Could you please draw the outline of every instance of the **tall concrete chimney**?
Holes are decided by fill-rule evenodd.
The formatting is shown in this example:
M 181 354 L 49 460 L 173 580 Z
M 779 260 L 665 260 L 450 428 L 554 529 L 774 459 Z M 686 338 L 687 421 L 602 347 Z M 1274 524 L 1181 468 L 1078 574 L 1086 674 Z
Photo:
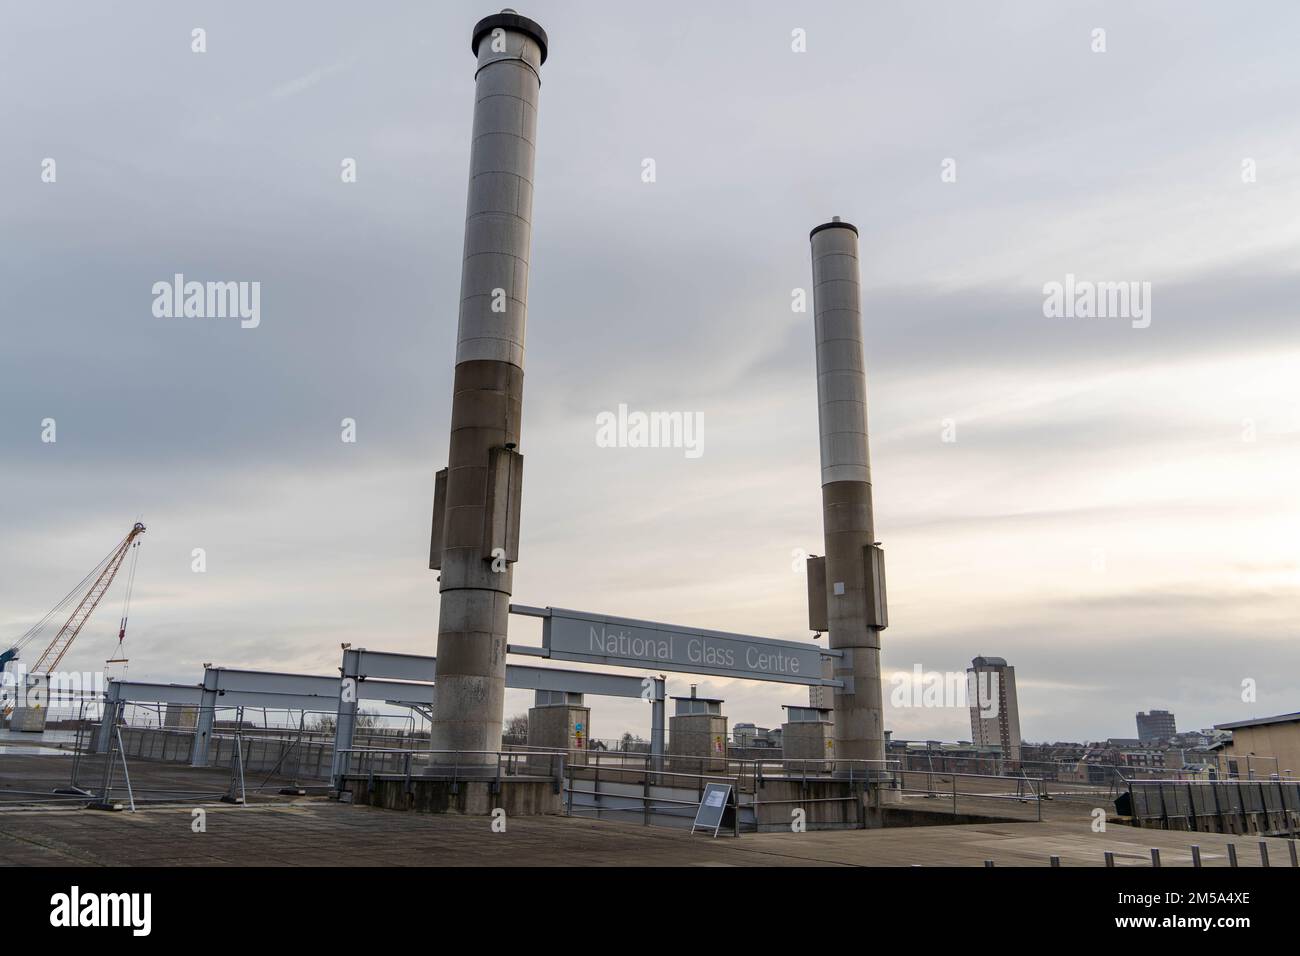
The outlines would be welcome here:
M 507 627 L 513 564 L 517 558 L 522 457 L 519 452 L 537 109 L 540 85 L 539 69 L 547 57 L 548 36 L 538 24 L 508 8 L 475 24 L 470 47 L 478 59 L 448 464 L 436 477 L 429 567 L 441 570 L 436 682 L 433 699 L 431 745 L 434 751 L 498 751 L 501 746 L 505 682 Z M 461 757 L 458 764 L 495 764 L 494 757 Z M 452 761 L 434 754 L 432 766 Z
M 833 706 L 835 758 L 884 761 L 880 667 L 880 633 L 887 625 L 883 556 L 874 536 L 868 437 L 857 228 L 838 217 L 811 230 L 811 243 L 825 553 L 824 561 L 825 615 L 830 649 L 842 653 L 833 663 L 833 676 L 845 685 L 834 689 Z M 883 770 L 883 764 L 874 764 L 868 769 Z

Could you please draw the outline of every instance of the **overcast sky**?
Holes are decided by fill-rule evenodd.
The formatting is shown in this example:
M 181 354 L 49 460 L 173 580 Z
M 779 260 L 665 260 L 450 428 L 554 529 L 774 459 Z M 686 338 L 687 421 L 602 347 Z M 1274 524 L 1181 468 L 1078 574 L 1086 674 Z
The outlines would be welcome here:
M 882 658 L 887 672 L 962 671 L 974 654 L 1002 655 L 1017 667 L 1022 732 L 1029 741 L 1133 736 L 1136 710 L 1171 708 L 1184 728 L 1300 709 L 1300 116 L 1299 7 L 1277 3 L 612 3 L 534 1 L 518 8 L 550 33 L 540 104 L 523 434 L 527 471 L 514 600 L 792 639 L 808 639 L 801 552 L 822 553 L 812 315 L 791 311 L 792 289 L 810 287 L 808 229 L 836 214 L 859 225 L 877 535 L 889 555 L 890 617 Z M 142 517 L 146 524 L 128 643 L 132 679 L 198 681 L 202 663 L 333 673 L 341 643 L 433 654 L 439 597 L 427 560 L 433 473 L 446 463 L 474 73 L 470 28 L 497 7 L 479 3 L 10 3 L 0 13 L 0 280 L 0 644 L 18 637 Z M 152 285 L 173 277 L 261 282 L 261 322 L 154 317 Z M 596 415 L 619 407 L 703 413 L 704 452 L 596 447 Z M 1043 286 L 1066 278 L 1151 283 L 1149 328 L 1122 318 L 1045 318 Z M 732 720 L 773 725 L 803 687 L 706 679 Z M 123 593 L 118 582 L 63 665 L 97 670 L 113 647 Z M 895 737 L 969 739 L 964 709 L 889 708 Z M 645 704 L 592 699 L 594 736 L 649 731 Z M 511 642 L 536 643 L 535 621 L 515 619 Z M 356 419 L 356 443 L 341 441 L 341 419 Z M 193 548 L 206 549 L 207 572 L 191 571 Z M 356 159 L 357 182 L 341 182 L 343 159 Z M 191 52 L 193 28 L 206 30 L 206 53 Z M 530 695 L 511 691 L 507 712 L 525 709 Z M 41 441 L 45 418 L 57 421 L 57 442 Z

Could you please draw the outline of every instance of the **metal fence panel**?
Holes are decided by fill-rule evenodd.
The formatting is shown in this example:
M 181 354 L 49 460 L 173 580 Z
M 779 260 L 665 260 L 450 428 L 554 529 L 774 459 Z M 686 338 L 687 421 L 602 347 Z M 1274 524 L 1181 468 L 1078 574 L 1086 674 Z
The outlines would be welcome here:
M 1265 809 L 1259 783 L 1250 782 L 1241 784 L 1243 808 L 1248 812 L 1259 812 Z
M 1190 784 L 1190 797 L 1193 811 L 1196 816 L 1212 816 L 1217 814 L 1217 806 L 1214 798 L 1213 785 L 1209 784 Z
M 1155 794 L 1154 809 L 1152 799 L 1152 792 L 1147 786 L 1135 783 L 1132 787 L 1133 803 L 1133 816 L 1143 819 L 1162 816 L 1158 793 Z
M 1221 809 L 1225 812 L 1237 813 L 1241 811 L 1242 804 L 1239 784 L 1234 781 L 1223 784 L 1219 791 L 1221 802 Z
M 1283 802 L 1286 809 L 1293 811 L 1300 811 L 1300 784 L 1281 784 Z
M 1265 809 L 1271 812 L 1279 812 L 1283 809 L 1281 791 L 1281 784 L 1271 782 L 1261 786 Z
M 1167 782 L 1159 785 L 1163 797 L 1166 814 L 1171 817 L 1176 816 L 1188 816 L 1190 812 L 1190 804 L 1188 794 L 1185 785 L 1172 782 Z

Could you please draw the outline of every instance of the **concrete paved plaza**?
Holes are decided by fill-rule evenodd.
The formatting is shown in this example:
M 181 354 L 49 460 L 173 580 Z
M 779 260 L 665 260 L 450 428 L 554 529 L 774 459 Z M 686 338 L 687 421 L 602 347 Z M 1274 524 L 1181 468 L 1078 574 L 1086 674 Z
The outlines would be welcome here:
M 12 755 L 0 758 L 0 865 L 135 866 L 496 866 L 980 866 L 989 858 L 999 866 L 1048 865 L 1050 855 L 1059 855 L 1063 866 L 1102 866 L 1104 851 L 1114 852 L 1117 866 L 1150 867 L 1150 847 L 1159 848 L 1164 866 L 1190 866 L 1190 845 L 1200 844 L 1205 867 L 1227 866 L 1227 842 L 1235 842 L 1241 866 L 1259 866 L 1258 838 L 1135 829 L 1112 823 L 1105 833 L 1093 833 L 1087 806 L 1046 803 L 1045 822 L 1012 822 L 870 830 L 748 834 L 716 838 L 678 830 L 572 817 L 521 817 L 508 820 L 506 833 L 493 832 L 490 818 L 415 814 L 342 804 L 321 796 L 281 797 L 274 784 L 243 807 L 215 803 L 212 795 L 226 788 L 229 772 L 141 762 L 132 765 L 133 783 L 159 800 L 171 799 L 162 790 L 191 790 L 195 796 L 183 803 L 143 805 L 137 813 L 86 810 L 74 799 L 54 803 L 44 797 L 24 798 L 23 793 L 43 793 L 67 783 L 70 757 Z M 1290 866 L 1288 840 L 1268 839 L 1272 866 Z M 200 805 L 206 814 L 206 832 L 193 832 L 193 810 Z M 86 764 L 83 783 L 99 779 L 93 760 Z
M 194 833 L 192 806 L 153 807 L 134 813 L 52 808 L 0 810 L 0 861 L 7 865 L 346 866 L 601 866 L 910 866 L 979 866 L 991 858 L 999 865 L 1047 865 L 1050 854 L 1060 855 L 1063 866 L 1100 865 L 1106 849 L 1115 853 L 1117 866 L 1150 866 L 1149 848 L 1160 848 L 1164 866 L 1190 866 L 1190 844 L 1200 843 L 1205 866 L 1227 866 L 1226 837 L 1111 826 L 1104 835 L 1072 822 L 1012 823 L 863 831 L 745 834 L 739 838 L 690 835 L 684 831 L 566 817 L 531 817 L 508 820 L 506 833 L 493 833 L 488 817 L 431 816 L 343 805 L 320 797 L 239 807 L 206 805 L 206 832 Z M 1256 839 L 1235 838 L 1241 866 L 1257 866 L 1259 861 Z M 1272 865 L 1289 866 L 1286 840 L 1268 840 Z

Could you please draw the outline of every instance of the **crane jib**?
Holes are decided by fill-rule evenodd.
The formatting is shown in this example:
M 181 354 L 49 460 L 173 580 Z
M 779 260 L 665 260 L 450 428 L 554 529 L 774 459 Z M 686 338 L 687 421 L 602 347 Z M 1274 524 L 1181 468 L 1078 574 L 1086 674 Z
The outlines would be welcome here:
M 145 532 L 146 528 L 142 523 L 137 522 L 111 555 L 105 566 L 54 638 L 31 669 L 35 673 L 49 673 L 55 669 L 76 638 L 112 583 L 129 549 L 139 535 Z

